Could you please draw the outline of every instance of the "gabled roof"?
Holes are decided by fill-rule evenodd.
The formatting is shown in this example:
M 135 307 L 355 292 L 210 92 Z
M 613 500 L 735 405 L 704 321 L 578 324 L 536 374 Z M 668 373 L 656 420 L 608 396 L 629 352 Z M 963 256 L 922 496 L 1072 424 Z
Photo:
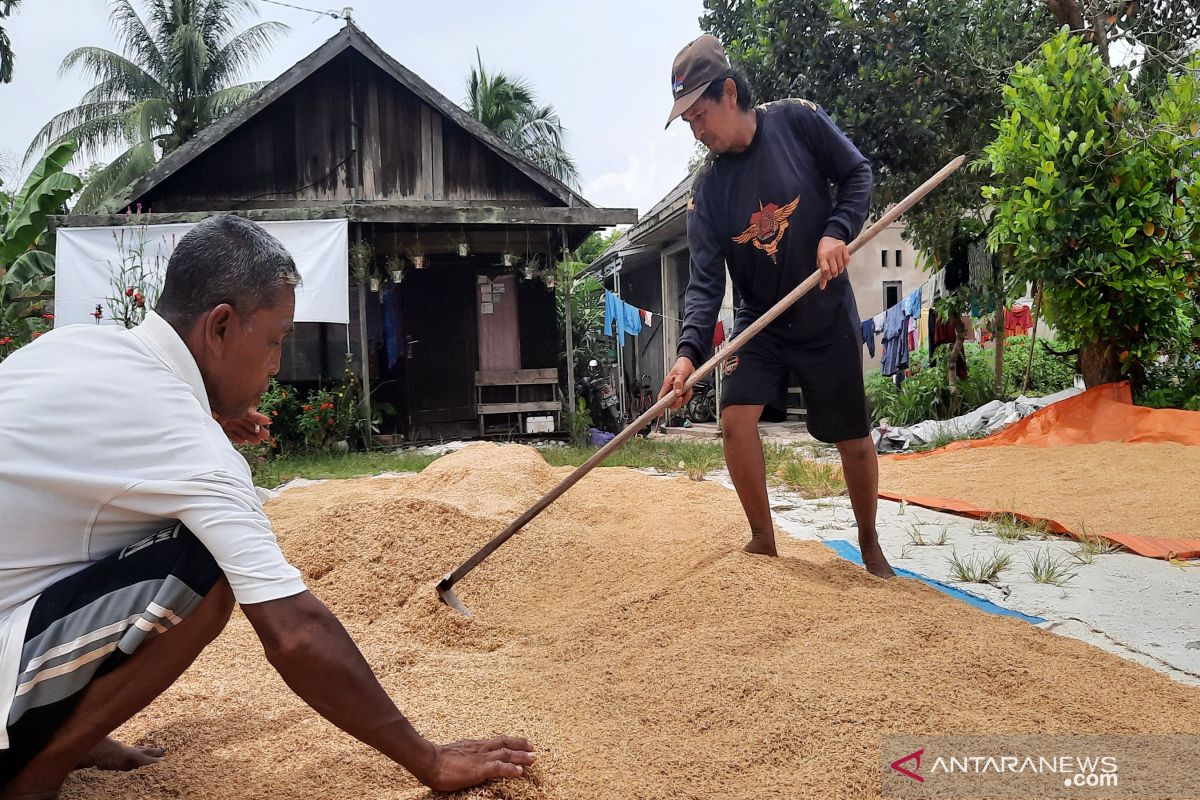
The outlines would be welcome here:
M 581 274 L 589 274 L 600 271 L 613 259 L 620 255 L 634 251 L 643 246 L 645 240 L 664 226 L 677 219 L 685 212 L 688 198 L 695 178 L 694 174 L 689 172 L 679 183 L 595 259 Z
M 241 105 L 200 132 L 197 136 L 166 156 L 131 187 L 128 196 L 122 200 L 121 207 L 129 206 L 246 122 L 344 51 L 352 49 L 368 59 L 418 97 L 465 130 L 491 150 L 567 206 L 592 207 L 583 197 L 518 153 L 460 107 L 394 59 L 350 21 L 344 28 Z

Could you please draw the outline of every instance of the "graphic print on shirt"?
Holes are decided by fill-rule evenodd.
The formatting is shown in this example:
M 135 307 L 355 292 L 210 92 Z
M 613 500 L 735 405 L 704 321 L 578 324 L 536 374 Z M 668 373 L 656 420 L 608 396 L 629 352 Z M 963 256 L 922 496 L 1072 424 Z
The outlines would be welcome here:
M 794 200 L 781 208 L 772 202 L 763 207 L 760 200 L 760 210 L 751 215 L 749 227 L 738 236 L 733 237 L 733 241 L 738 244 L 751 244 L 756 248 L 764 251 L 770 258 L 773 263 L 777 263 L 776 256 L 779 243 L 789 226 L 789 218 L 798 205 L 800 199 L 798 195 Z

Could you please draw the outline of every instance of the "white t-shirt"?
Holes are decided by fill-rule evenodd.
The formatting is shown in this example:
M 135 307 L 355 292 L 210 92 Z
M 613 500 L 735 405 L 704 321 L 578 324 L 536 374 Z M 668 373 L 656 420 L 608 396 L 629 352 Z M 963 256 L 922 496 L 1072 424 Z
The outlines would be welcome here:
M 164 319 L 152 313 L 133 331 L 113 326 L 78 325 L 60 328 L 21 348 L 0 364 L 0 750 L 9 747 L 5 731 L 30 609 L 42 590 L 177 519 L 187 526 L 207 548 L 227 577 L 238 603 L 253 604 L 295 595 L 306 589 L 300 573 L 285 560 L 254 488 L 249 467 L 212 417 L 200 370 L 182 340 Z

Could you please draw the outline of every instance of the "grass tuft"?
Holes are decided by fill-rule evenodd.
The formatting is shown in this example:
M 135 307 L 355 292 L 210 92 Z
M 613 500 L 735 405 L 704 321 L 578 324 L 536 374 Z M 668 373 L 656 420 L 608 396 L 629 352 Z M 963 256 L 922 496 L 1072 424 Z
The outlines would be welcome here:
M 947 560 L 950 565 L 954 580 L 965 583 L 982 583 L 993 584 L 1001 573 L 1011 565 L 1011 555 L 996 552 L 989 558 L 983 556 L 973 557 L 960 557 L 954 550 Z

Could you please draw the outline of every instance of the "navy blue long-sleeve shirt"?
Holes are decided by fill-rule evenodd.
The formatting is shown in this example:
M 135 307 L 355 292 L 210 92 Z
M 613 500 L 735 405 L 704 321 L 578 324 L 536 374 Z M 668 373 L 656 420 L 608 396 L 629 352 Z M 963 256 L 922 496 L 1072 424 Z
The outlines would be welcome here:
M 817 269 L 816 250 L 823 235 L 849 242 L 861 230 L 868 213 L 873 180 L 870 163 L 819 107 L 808 101 L 788 99 L 758 107 L 755 136 L 745 151 L 714 156 L 696 177 L 687 216 L 690 277 L 684 300 L 684 322 L 677 352 L 698 366 L 710 355 L 713 330 L 725 289 L 726 266 L 741 299 L 734 330 L 740 332 Z M 841 333 L 843 325 L 860 325 L 849 276 L 843 273 L 821 290 L 811 292 L 769 326 L 767 330 L 797 347 L 816 346 Z M 837 187 L 836 206 L 831 195 L 831 184 Z

